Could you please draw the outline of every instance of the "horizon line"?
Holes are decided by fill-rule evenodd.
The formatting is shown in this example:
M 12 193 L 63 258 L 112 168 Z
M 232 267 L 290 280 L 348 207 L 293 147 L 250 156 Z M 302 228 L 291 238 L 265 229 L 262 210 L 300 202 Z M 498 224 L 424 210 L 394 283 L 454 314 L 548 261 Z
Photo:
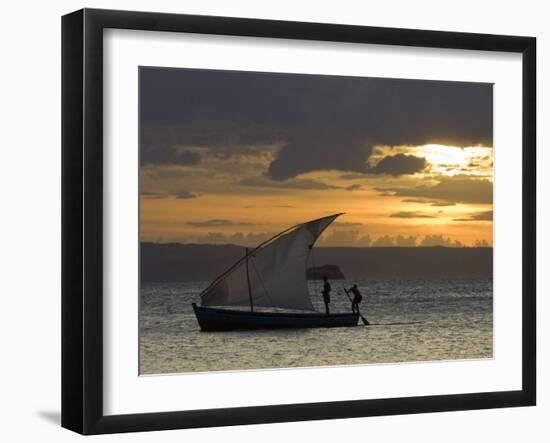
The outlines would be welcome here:
M 336 246 L 317 246 L 316 244 L 315 249 L 326 248 L 341 248 L 382 249 L 387 248 L 416 249 L 442 248 L 449 249 L 493 249 L 493 245 L 479 246 L 470 246 L 466 245 L 456 246 L 434 245 L 426 246 L 421 245 L 409 246 L 398 245 L 384 246 L 352 246 L 348 245 Z M 212 243 L 186 243 L 174 241 L 163 242 L 145 241 L 140 240 L 139 244 L 168 245 L 195 246 L 227 246 L 245 248 L 250 248 L 251 245 L 247 246 L 231 243 L 216 244 Z

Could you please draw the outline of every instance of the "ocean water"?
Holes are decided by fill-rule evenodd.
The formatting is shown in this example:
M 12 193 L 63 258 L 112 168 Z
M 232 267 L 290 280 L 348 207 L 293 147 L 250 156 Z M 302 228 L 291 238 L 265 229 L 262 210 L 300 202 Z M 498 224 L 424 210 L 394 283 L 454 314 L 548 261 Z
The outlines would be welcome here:
M 350 302 L 340 288 L 357 283 L 363 295 L 361 311 L 372 325 L 347 328 L 274 330 L 225 332 L 201 332 L 190 303 L 200 301 L 199 293 L 209 282 L 163 283 L 142 284 L 140 296 L 140 374 L 152 374 L 273 368 L 283 368 L 419 361 L 491 358 L 493 353 L 493 303 L 491 279 L 454 278 L 446 279 L 364 279 L 349 281 L 332 281 L 331 312 L 351 312 Z M 313 304 L 319 311 L 325 312 L 321 294 L 321 282 L 308 282 Z

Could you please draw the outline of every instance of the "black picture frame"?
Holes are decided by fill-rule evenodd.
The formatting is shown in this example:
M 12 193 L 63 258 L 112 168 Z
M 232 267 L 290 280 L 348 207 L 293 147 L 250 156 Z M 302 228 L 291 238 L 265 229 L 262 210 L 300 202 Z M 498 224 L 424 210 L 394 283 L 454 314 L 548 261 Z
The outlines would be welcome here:
M 536 88 L 536 38 L 525 37 L 401 29 L 220 17 L 83 9 L 64 16 L 62 20 L 62 426 L 82 434 L 96 434 L 311 420 L 494 408 L 536 405 Z M 522 120 L 523 246 L 522 271 L 522 389 L 513 391 L 330 402 L 118 415 L 103 415 L 103 340 L 102 336 L 103 202 L 103 30 L 108 28 L 309 40 L 509 52 L 522 54 L 523 77 Z

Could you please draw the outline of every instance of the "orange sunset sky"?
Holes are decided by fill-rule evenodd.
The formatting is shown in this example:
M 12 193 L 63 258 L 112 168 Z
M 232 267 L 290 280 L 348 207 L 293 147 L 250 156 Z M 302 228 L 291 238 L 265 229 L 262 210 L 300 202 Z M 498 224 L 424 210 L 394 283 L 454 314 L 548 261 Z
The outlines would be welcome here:
M 493 211 L 492 85 L 486 84 L 193 70 L 140 68 L 140 225 L 142 241 L 253 245 L 295 224 L 339 212 L 345 212 L 321 237 L 317 246 L 461 246 L 492 245 Z

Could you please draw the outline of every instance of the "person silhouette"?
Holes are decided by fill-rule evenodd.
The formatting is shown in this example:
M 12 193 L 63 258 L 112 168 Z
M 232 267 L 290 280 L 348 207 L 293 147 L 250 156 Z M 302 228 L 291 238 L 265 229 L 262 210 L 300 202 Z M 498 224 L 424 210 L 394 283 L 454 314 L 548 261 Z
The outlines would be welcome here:
M 323 276 L 324 283 L 323 288 L 322 294 L 325 305 L 326 311 L 326 315 L 330 315 L 329 303 L 330 305 L 330 298 L 331 286 L 326 276 Z
M 346 292 L 350 292 L 353 294 L 352 305 L 352 312 L 355 313 L 359 313 L 359 305 L 361 302 L 363 297 L 362 296 L 356 284 L 355 284 Z

